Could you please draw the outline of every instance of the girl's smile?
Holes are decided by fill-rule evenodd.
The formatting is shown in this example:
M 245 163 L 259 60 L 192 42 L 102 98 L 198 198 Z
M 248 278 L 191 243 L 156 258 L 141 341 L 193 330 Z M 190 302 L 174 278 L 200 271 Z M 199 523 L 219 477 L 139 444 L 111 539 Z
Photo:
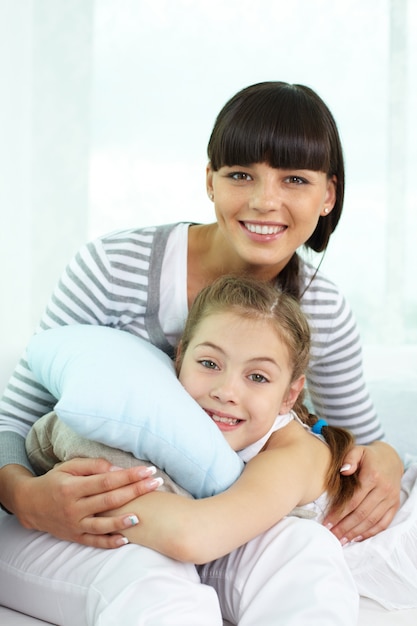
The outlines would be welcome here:
M 242 421 L 240 418 L 231 416 L 226 414 L 222 414 L 220 411 L 216 410 L 216 412 L 211 411 L 206 409 L 206 411 L 209 416 L 218 426 L 221 431 L 227 431 L 239 425 Z

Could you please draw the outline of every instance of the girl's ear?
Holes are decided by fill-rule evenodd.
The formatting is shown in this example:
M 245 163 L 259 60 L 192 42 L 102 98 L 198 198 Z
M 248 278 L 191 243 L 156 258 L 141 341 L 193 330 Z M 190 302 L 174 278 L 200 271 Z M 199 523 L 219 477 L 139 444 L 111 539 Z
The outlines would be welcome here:
M 207 165 L 206 170 L 206 186 L 208 197 L 209 195 L 210 199 L 213 193 L 213 173 L 210 161 Z
M 286 395 L 283 400 L 279 413 L 282 414 L 288 413 L 291 410 L 304 387 L 306 379 L 304 375 L 291 383 Z

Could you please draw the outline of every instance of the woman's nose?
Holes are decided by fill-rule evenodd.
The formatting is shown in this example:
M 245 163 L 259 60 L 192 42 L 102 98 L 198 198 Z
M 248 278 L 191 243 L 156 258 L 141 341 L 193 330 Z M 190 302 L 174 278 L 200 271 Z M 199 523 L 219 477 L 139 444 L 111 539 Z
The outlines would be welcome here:
M 279 186 L 275 180 L 268 178 L 268 179 L 260 181 L 254 186 L 253 196 L 252 197 L 251 208 L 260 212 L 267 212 L 276 210 L 281 204 L 282 200 Z

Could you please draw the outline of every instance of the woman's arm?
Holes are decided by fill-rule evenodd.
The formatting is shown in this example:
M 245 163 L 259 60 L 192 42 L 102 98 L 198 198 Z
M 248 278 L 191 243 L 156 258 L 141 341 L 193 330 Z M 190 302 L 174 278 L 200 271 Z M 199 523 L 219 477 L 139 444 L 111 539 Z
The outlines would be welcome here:
M 383 437 L 383 431 L 367 389 L 363 371 L 361 342 L 356 322 L 349 305 L 335 285 L 319 273 L 313 283 L 314 287 L 311 293 L 307 290 L 301 302 L 302 308 L 311 321 L 312 341 L 311 356 L 307 375 L 308 389 L 316 414 L 325 419 L 332 425 L 348 429 L 355 437 L 358 444 L 365 445 Z
M 154 549 L 177 560 L 195 563 L 204 563 L 228 553 L 271 527 L 298 505 L 313 501 L 324 491 L 324 479 L 329 459 L 327 448 L 308 434 L 309 441 L 262 452 L 248 463 L 240 478 L 227 491 L 212 497 L 199 500 L 191 500 L 172 494 L 157 492 L 142 497 L 119 510 L 118 514 L 133 510 L 139 519 L 139 524 L 122 533 L 131 541 Z
M 386 528 L 391 522 L 400 505 L 400 493 L 401 479 L 404 469 L 400 458 L 394 449 L 384 442 L 377 441 L 367 446 L 357 446 L 345 457 L 345 462 L 351 465 L 350 469 L 342 473 L 347 475 L 353 473 L 358 469 L 361 482 L 352 499 L 341 510 L 331 511 L 326 517 L 323 523 L 329 527 L 343 545 L 353 540 L 359 541 L 375 535 Z
M 59 538 L 101 548 L 116 548 L 124 543 L 122 535 L 108 533 L 119 533 L 123 529 L 130 526 L 131 522 L 126 514 L 109 517 L 99 516 L 101 512 L 118 507 L 154 489 L 159 485 L 152 477 L 148 468 L 137 467 L 126 470 L 112 471 L 110 463 L 101 459 L 75 459 L 59 465 L 43 476 L 35 477 L 23 466 L 11 464 L 7 465 L 0 470 L 0 491 L 2 505 L 10 512 L 16 514 L 23 526 L 47 532 Z
M 24 357 L 14 372 L 0 404 L 0 501 L 5 508 L 15 514 L 25 526 L 49 532 L 58 537 L 98 547 L 115 547 L 119 537 L 106 535 L 126 527 L 119 515 L 112 520 L 95 517 L 101 512 L 121 505 L 148 490 L 134 470 L 109 473 L 110 463 L 92 459 L 74 460 L 45 476 L 34 477 L 25 452 L 24 438 L 35 420 L 52 409 L 56 401 L 34 378 Z M 123 293 L 114 293 L 115 289 L 123 291 L 123 286 L 112 280 L 112 269 L 105 240 L 88 244 L 82 248 L 67 267 L 49 302 L 40 324 L 41 330 L 60 325 L 77 323 L 117 325 L 118 316 L 123 316 L 124 322 L 133 317 L 137 320 L 141 312 L 134 277 L 137 273 L 132 270 L 132 281 Z M 115 310 L 112 304 L 115 298 L 120 296 L 120 301 L 126 303 L 124 310 Z M 101 290 L 90 280 L 92 274 L 100 284 Z
M 40 321 L 38 331 L 59 326 L 74 324 L 118 325 L 114 315 L 110 317 L 111 307 L 108 296 L 111 292 L 111 270 L 101 242 L 97 241 L 82 247 L 66 268 L 54 290 Z M 36 419 L 53 410 L 56 400 L 35 378 L 28 364 L 24 353 L 11 377 L 0 402 L 0 430 L 14 432 L 24 437 Z M 16 458 L 10 456 L 6 445 L 0 447 L 0 466 L 16 462 Z M 95 276 L 101 287 L 99 291 L 91 282 L 91 275 Z M 31 467 L 24 453 L 21 461 L 27 468 Z M 120 313 L 128 317 L 127 310 Z M 22 448 L 24 452 L 24 441 Z
M 393 448 L 377 440 L 383 436 L 383 431 L 368 393 L 363 373 L 360 339 L 355 320 L 348 305 L 336 287 L 319 273 L 314 281 L 315 289 L 306 292 L 302 302 L 303 308 L 312 320 L 313 344 L 311 361 L 308 379 L 308 386 L 316 412 L 333 425 L 339 425 L 352 431 L 360 445 L 350 452 L 344 462 L 353 465 L 347 473 L 352 473 L 359 469 L 360 487 L 343 511 L 333 511 L 323 522 L 328 525 L 333 525 L 332 532 L 345 543 L 360 536 L 366 538 L 376 534 L 388 526 L 399 506 L 400 484 L 402 464 L 398 455 Z

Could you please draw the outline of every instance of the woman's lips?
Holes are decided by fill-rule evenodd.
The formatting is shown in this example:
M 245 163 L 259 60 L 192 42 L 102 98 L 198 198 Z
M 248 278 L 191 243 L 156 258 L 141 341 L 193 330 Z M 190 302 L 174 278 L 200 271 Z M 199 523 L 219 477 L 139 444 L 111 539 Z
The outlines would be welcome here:
M 244 227 L 250 232 L 255 234 L 264 235 L 275 235 L 285 230 L 286 226 L 282 225 L 278 225 L 259 223 L 243 222 Z
M 242 221 L 241 224 L 244 231 L 249 238 L 256 242 L 267 242 L 275 240 L 282 236 L 282 234 L 287 230 L 287 226 L 280 224 L 274 224 L 258 223 Z

